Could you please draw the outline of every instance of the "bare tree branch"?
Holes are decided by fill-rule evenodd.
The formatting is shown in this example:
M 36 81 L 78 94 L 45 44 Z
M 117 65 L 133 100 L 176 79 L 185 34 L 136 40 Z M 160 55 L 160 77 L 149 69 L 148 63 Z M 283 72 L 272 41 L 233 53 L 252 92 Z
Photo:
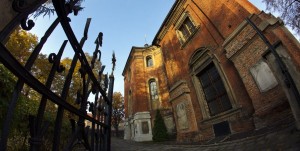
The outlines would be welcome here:
M 267 7 L 266 9 L 272 12 L 276 12 L 280 13 L 280 18 L 284 21 L 286 25 L 290 26 L 296 33 L 299 37 L 300 35 L 300 0 L 263 0 Z

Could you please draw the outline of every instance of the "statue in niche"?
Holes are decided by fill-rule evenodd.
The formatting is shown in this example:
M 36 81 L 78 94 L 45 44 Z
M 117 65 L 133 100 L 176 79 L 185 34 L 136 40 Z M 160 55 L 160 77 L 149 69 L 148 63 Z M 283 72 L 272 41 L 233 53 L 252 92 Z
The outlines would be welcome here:
M 187 129 L 188 127 L 188 122 L 187 117 L 185 104 L 183 103 L 181 103 L 177 105 L 176 108 L 176 112 L 178 124 L 180 130 Z
M 144 122 L 142 122 L 142 133 L 144 134 L 148 134 L 149 133 L 149 129 L 148 122 L 146 121 Z

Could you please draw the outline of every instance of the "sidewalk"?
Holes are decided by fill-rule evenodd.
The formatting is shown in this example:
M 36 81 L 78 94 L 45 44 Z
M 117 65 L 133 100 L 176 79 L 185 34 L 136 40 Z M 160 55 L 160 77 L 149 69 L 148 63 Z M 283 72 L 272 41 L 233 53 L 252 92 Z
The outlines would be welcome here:
M 206 151 L 253 151 L 257 150 L 262 151 L 300 151 L 300 131 L 297 131 L 294 126 L 290 126 L 282 130 L 272 129 L 276 131 L 264 133 L 262 132 L 256 135 L 252 135 L 252 136 L 230 141 L 230 139 L 220 143 L 216 143 L 204 145 L 179 144 L 175 142 L 164 142 L 160 143 L 150 142 L 136 142 L 114 137 L 112 139 L 112 151 L 199 151 L 197 150 Z

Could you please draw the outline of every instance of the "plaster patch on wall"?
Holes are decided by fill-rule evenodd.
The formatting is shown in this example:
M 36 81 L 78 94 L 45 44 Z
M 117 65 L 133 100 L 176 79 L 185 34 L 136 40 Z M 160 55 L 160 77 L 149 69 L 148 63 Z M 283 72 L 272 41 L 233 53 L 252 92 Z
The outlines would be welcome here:
M 251 74 L 254 79 L 256 83 L 259 88 L 260 92 L 265 92 L 273 88 L 278 85 L 278 83 L 273 73 L 267 63 L 261 60 L 255 65 L 251 68 L 250 69 Z
M 175 123 L 174 125 L 173 117 L 171 116 L 167 116 L 169 117 L 164 117 L 164 120 L 168 133 L 171 134 L 175 128 Z

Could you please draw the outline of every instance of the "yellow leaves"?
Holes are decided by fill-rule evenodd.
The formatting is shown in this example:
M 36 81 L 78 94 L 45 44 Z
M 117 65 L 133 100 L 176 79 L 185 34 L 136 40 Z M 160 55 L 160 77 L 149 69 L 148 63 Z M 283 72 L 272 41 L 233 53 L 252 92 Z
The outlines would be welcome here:
M 113 95 L 113 108 L 117 108 L 116 109 L 122 106 L 124 103 L 123 97 L 121 93 L 119 92 L 114 92 Z
M 9 38 L 9 39 L 6 44 L 6 46 L 8 49 L 16 58 L 21 64 L 25 64 L 25 63 L 29 56 L 31 52 L 36 46 L 38 43 L 38 38 L 36 35 L 32 34 L 31 33 L 21 29 L 22 28 L 18 27 L 12 33 Z

